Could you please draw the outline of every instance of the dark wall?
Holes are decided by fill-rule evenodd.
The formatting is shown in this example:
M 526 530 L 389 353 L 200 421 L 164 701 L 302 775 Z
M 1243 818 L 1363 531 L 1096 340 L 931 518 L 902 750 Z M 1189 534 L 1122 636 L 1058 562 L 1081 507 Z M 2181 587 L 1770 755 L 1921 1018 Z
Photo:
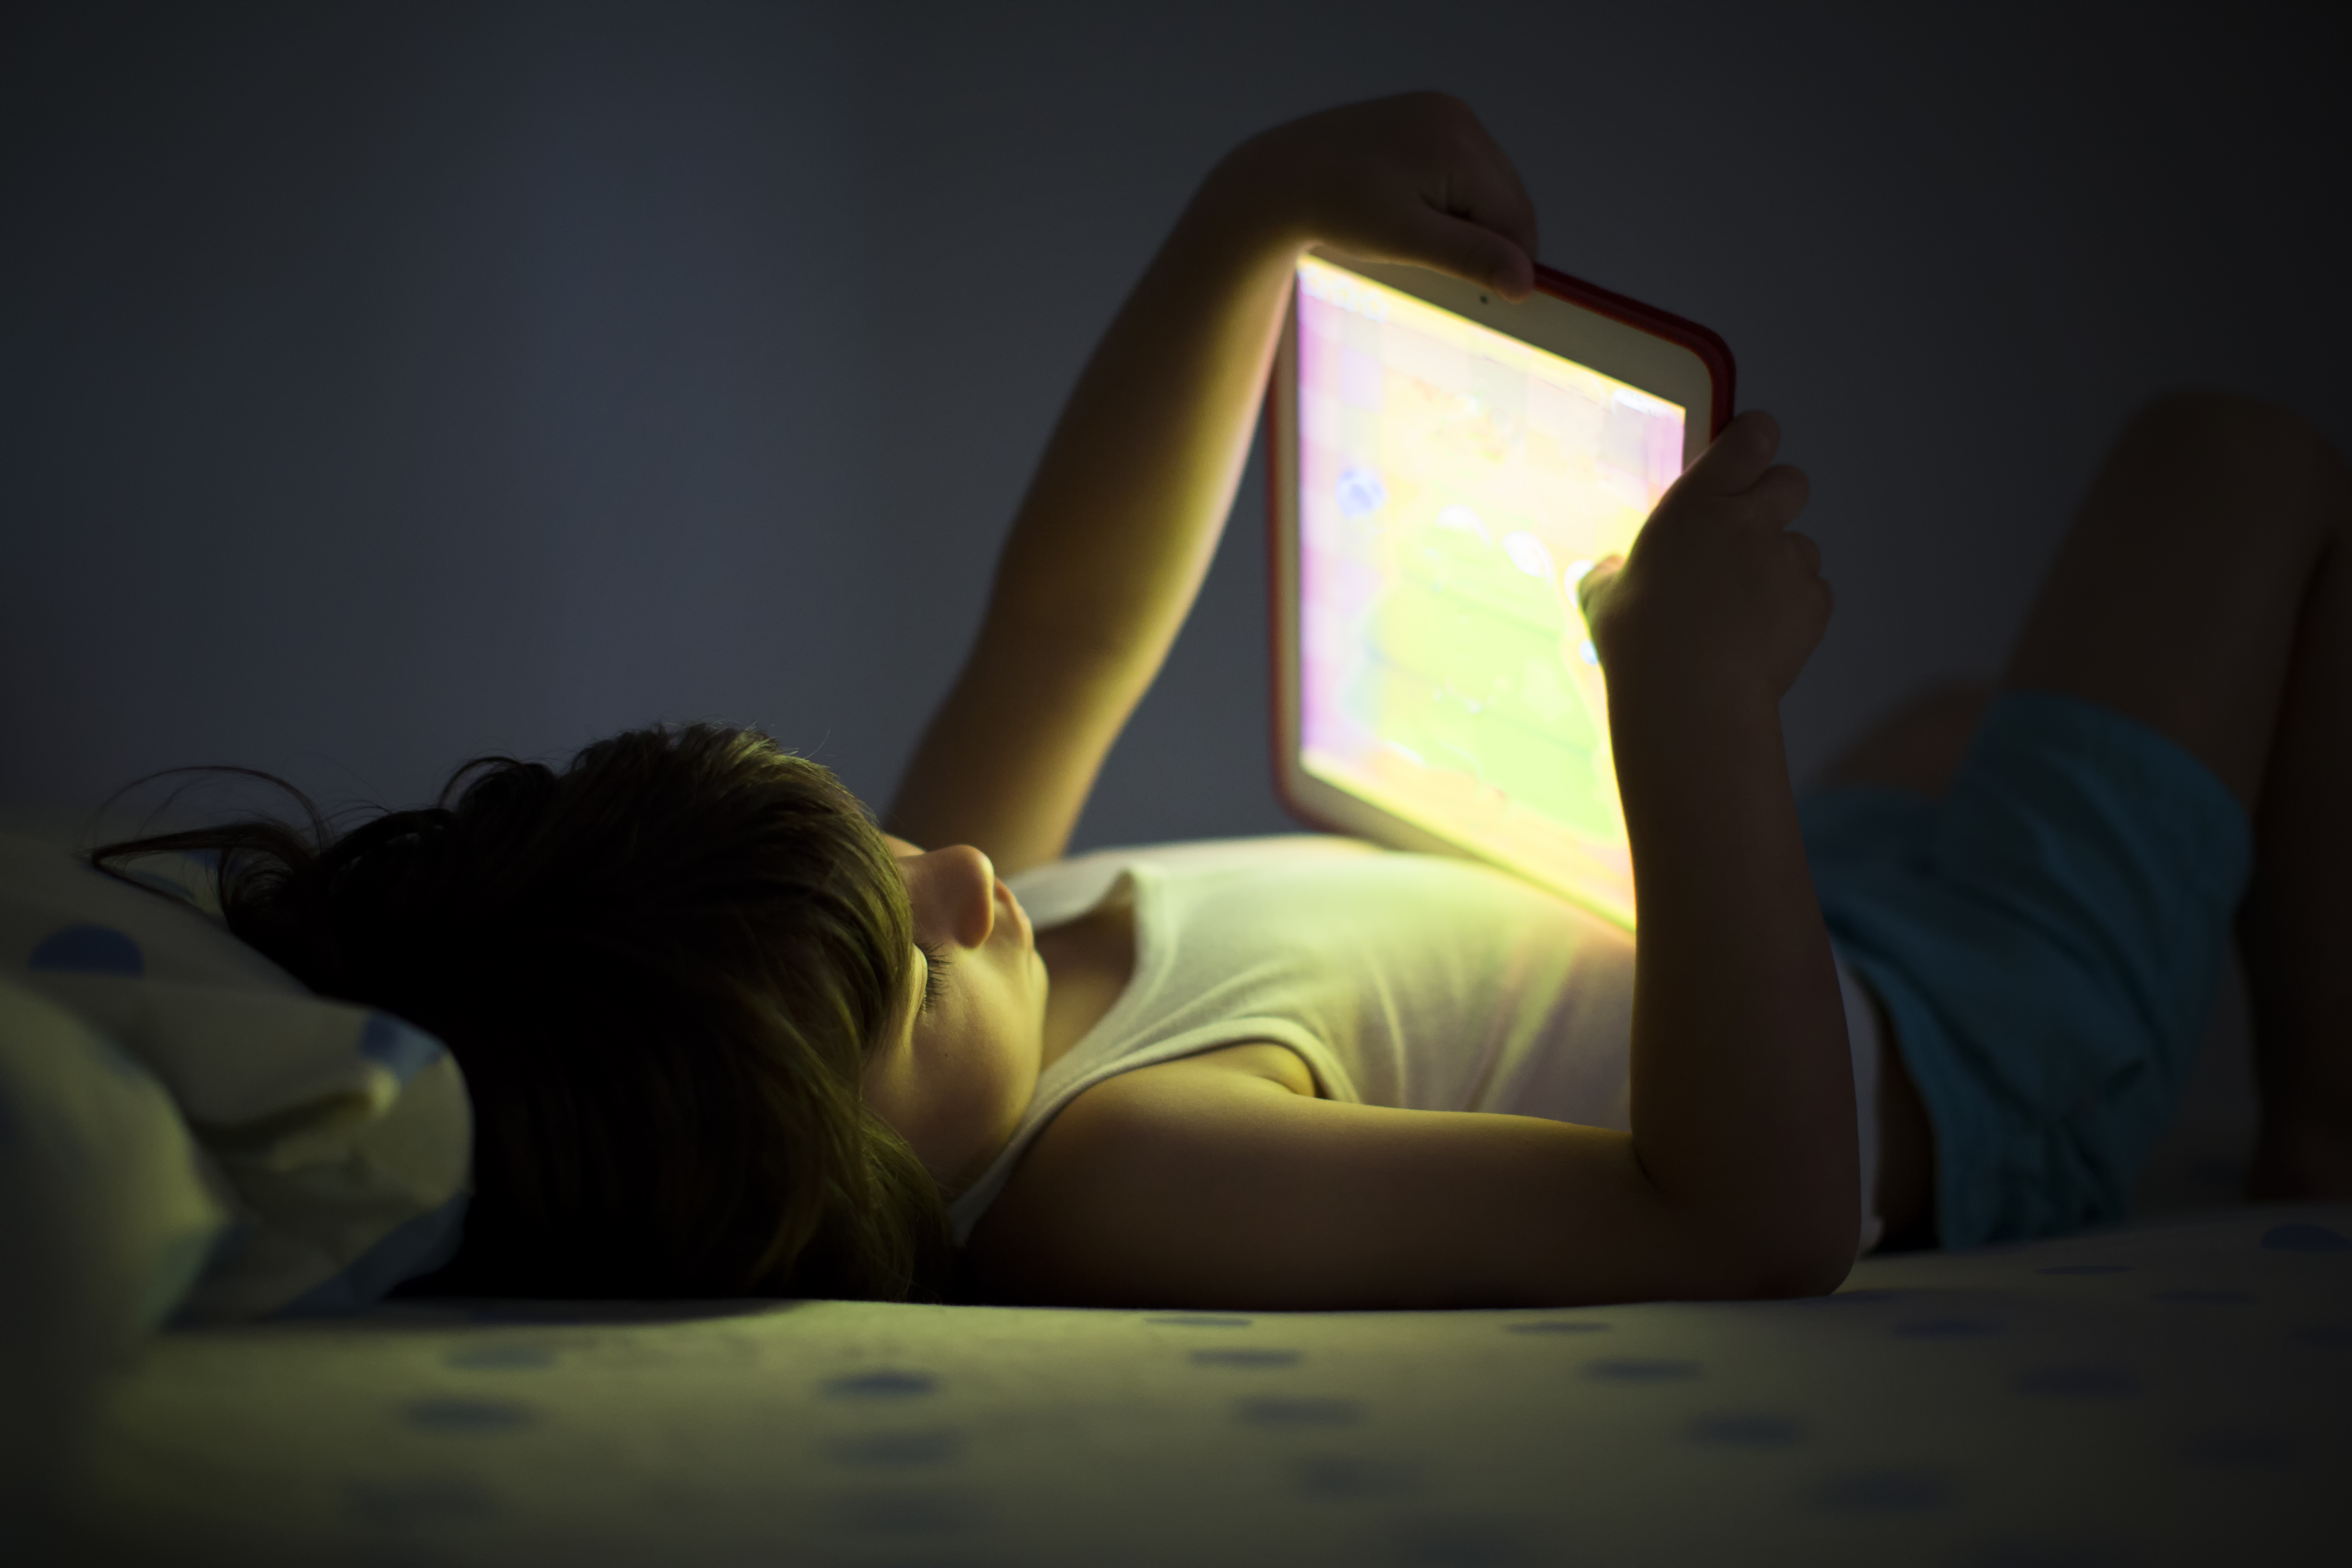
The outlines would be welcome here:
M 1905 8 L 1715 5 L 1517 7 L 1472 22 L 1429 5 L 1225 4 L 844 8 L 730 5 L 68 7 L 21 13 L 5 53 L 5 479 L 0 481 L 0 805 L 90 800 L 144 771 L 194 761 L 252 763 L 335 799 L 416 797 L 471 752 L 557 753 L 624 724 L 708 715 L 761 722 L 883 798 L 977 616 L 990 560 L 1077 364 L 1201 172 L 1247 131 L 1328 102 L 1430 84 L 1470 99 L 1520 163 L 1543 213 L 1547 260 L 1717 327 L 1739 354 L 1743 402 L 1775 408 L 1816 485 L 1810 521 L 1841 595 L 1837 624 L 1786 710 L 1801 773 L 1909 685 L 1944 672 L 1991 672 L 2102 444 L 2139 398 L 2191 381 L 2269 393 L 2352 445 L 2342 238 L 2348 112 L 2323 9 Z M 1264 756 L 1263 512 L 1255 467 L 1200 611 L 1108 770 L 1082 834 L 1090 842 L 1279 828 Z

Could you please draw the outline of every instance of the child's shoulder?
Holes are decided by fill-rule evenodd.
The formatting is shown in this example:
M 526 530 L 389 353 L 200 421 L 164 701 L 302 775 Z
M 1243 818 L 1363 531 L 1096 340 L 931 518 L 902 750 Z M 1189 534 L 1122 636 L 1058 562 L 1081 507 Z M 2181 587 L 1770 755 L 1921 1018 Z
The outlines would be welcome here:
M 1244 1042 L 1116 1074 L 1079 1093 L 1034 1138 L 971 1237 L 970 1250 L 983 1270 L 1010 1289 L 1043 1289 L 1060 1298 L 1098 1262 L 1105 1234 L 1137 1226 L 1148 1233 L 1163 1227 L 1153 1217 L 1165 1195 L 1245 1192 L 1257 1162 L 1249 1153 L 1272 1113 L 1317 1098 L 1316 1079 L 1297 1052 L 1273 1042 Z

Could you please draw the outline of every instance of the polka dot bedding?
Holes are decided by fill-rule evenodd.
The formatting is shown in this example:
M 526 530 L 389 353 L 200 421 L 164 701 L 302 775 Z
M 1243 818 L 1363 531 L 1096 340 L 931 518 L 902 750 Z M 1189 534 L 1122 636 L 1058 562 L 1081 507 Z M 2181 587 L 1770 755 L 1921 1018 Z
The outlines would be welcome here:
M 1176 1564 L 1922 1563 L 1969 1568 L 2344 1561 L 2344 1485 L 2352 1473 L 2352 1205 L 2215 1209 L 2025 1247 L 1867 1258 L 1837 1295 L 1793 1302 L 1654 1304 L 1575 1310 L 1318 1314 L 1009 1310 L 811 1302 L 667 1303 L 394 1302 L 357 1317 L 172 1332 L 109 1397 L 89 1514 L 93 1560 L 372 1564 Z
M 215 1234 L 196 1237 L 203 1269 L 190 1281 L 186 1225 L 155 1248 L 151 1274 L 174 1285 L 162 1309 L 205 1321 L 361 1307 L 447 1256 L 465 1210 L 471 1122 L 462 1079 L 440 1042 L 393 1017 L 317 996 L 226 931 L 209 904 L 209 868 L 175 856 L 140 861 L 131 887 L 52 843 L 0 833 L 0 984 L 37 1007 L 63 1012 L 120 1072 L 148 1080 L 177 1109 L 196 1145 L 175 1208 L 213 1214 Z M 12 1071 L 0 1074 L 0 1121 L 45 1126 L 79 1089 Z M 57 1058 L 17 1025 L 0 1029 L 0 1061 Z M 89 1223 L 116 1226 L 118 1234 L 90 1238 L 100 1251 L 156 1227 L 129 1211 Z

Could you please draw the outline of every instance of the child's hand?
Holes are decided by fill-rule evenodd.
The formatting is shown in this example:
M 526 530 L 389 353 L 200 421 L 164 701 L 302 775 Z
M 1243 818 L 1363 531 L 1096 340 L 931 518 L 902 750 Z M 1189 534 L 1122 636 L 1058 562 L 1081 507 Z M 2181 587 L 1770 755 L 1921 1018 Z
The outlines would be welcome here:
M 1532 292 L 1538 240 L 1535 213 L 1516 171 L 1466 105 L 1443 93 L 1421 92 L 1336 108 L 1273 128 L 1243 143 L 1223 161 L 1203 187 L 1202 200 L 1212 211 L 1292 249 L 1322 243 L 1367 260 L 1412 263 L 1465 279 L 1516 300 Z
M 1612 691 L 1623 683 L 1638 686 L 1644 704 L 1690 695 L 1751 690 L 1774 703 L 1789 689 L 1826 629 L 1832 607 L 1832 589 L 1819 575 L 1820 552 L 1809 537 L 1787 531 L 1808 500 L 1809 484 L 1801 470 L 1774 463 L 1780 433 L 1772 416 L 1753 410 L 1736 418 L 1664 495 L 1624 561 L 1605 560 L 1584 577 L 1577 589 Z

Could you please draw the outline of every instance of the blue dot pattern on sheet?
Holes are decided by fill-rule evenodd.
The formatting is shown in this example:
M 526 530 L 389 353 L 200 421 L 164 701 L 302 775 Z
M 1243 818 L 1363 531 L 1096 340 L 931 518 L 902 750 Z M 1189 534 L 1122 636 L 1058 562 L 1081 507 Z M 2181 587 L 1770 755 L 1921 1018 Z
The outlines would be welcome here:
M 2051 1367 L 2026 1371 L 2016 1378 L 2016 1387 L 2022 1393 L 2073 1398 L 2128 1398 L 2141 1394 L 2140 1380 L 2127 1373 L 2107 1368 L 2084 1367 Z
M 2352 1252 L 2352 1241 L 2335 1231 L 2316 1224 L 2296 1223 L 2274 1226 L 2265 1232 L 2260 1241 L 2264 1249 L 2315 1253 Z
M 404 1415 L 409 1426 L 433 1430 L 450 1431 L 491 1431 L 517 1429 L 532 1424 L 536 1415 L 528 1406 L 504 1402 L 454 1398 L 420 1400 L 408 1405 Z
M 1947 1340 L 1999 1337 L 2005 1333 L 2005 1328 L 1999 1322 L 1986 1320 L 1953 1318 L 1907 1321 L 1895 1324 L 1893 1331 L 1898 1337 L 1916 1339 Z
M 1584 1370 L 1587 1376 L 1598 1380 L 1639 1383 L 1675 1381 L 1694 1377 L 1698 1372 L 1698 1363 L 1694 1361 L 1669 1359 L 1611 1358 L 1588 1363 Z
M 943 1534 L 962 1531 L 980 1521 L 980 1509 L 971 1499 L 953 1493 L 930 1490 L 896 1490 L 856 1494 L 837 1499 L 832 1507 L 835 1521 L 845 1529 L 867 1534 L 904 1537 Z
M 1286 1367 L 1298 1364 L 1302 1354 L 1296 1350 L 1242 1348 L 1237 1349 L 1207 1349 L 1192 1351 L 1189 1359 L 1194 1365 L 1242 1368 L 1261 1368 Z
M 1893 1469 L 1872 1469 L 1829 1478 L 1811 1489 L 1811 1500 L 1819 1506 L 1843 1510 L 1879 1512 L 1915 1512 L 1938 1508 L 1950 1500 L 1951 1489 L 1943 1479 L 1929 1473 Z
M 1362 1408 L 1357 1401 L 1337 1398 L 1294 1398 L 1263 1397 L 1240 1400 L 1235 1406 L 1235 1417 L 1247 1424 L 1276 1428 L 1339 1426 L 1355 1425 L 1362 1419 Z
M 947 1429 L 870 1434 L 837 1439 L 826 1450 L 833 1460 L 845 1465 L 886 1468 L 914 1468 L 948 1463 L 961 1457 L 963 1441 L 960 1434 Z
M 1769 1415 L 1729 1414 L 1706 1416 L 1694 1421 L 1685 1431 L 1693 1441 L 1742 1447 L 1786 1447 L 1800 1441 L 1802 1431 L 1798 1422 L 1789 1417 Z
M 1392 1537 L 1394 1560 L 1412 1564 L 1443 1564 L 1449 1568 L 1503 1568 L 1534 1560 L 1523 1533 L 1507 1522 L 1473 1516 L 1409 1520 L 1399 1523 Z
M 2046 1276 L 2086 1276 L 2116 1274 L 2131 1272 L 2129 1266 L 2106 1263 L 2093 1263 L 2051 1266 L 2037 1268 L 2035 1273 Z
M 382 1067 L 404 1086 L 444 1053 L 444 1047 L 432 1037 L 384 1014 L 370 1014 L 357 1047 L 362 1055 Z
M 556 1362 L 556 1352 L 549 1347 L 524 1344 L 467 1347 L 451 1352 L 445 1359 L 445 1366 L 464 1370 L 539 1370 L 551 1367 Z
M 1605 1321 L 1572 1319 L 1559 1319 L 1517 1323 L 1507 1325 L 1507 1331 L 1517 1334 L 1580 1334 L 1610 1331 L 1612 1325 Z
M 1252 1326 L 1253 1320 L 1246 1317 L 1198 1314 L 1170 1314 L 1149 1317 L 1144 1321 L 1153 1325 L 1202 1328 L 1237 1328 Z
M 824 1384 L 824 1391 L 828 1397 L 856 1399 L 890 1399 L 928 1395 L 936 1391 L 936 1380 L 929 1374 L 919 1372 L 879 1371 L 835 1379 Z
M 1315 1455 L 1299 1459 L 1292 1470 L 1299 1489 L 1318 1497 L 1346 1500 L 1393 1497 L 1413 1490 L 1417 1477 L 1410 1465 L 1340 1455 Z
M 41 942 L 29 955 L 28 967 L 37 972 L 139 977 L 144 973 L 143 953 L 137 942 L 126 934 L 109 927 L 82 924 L 62 928 Z

